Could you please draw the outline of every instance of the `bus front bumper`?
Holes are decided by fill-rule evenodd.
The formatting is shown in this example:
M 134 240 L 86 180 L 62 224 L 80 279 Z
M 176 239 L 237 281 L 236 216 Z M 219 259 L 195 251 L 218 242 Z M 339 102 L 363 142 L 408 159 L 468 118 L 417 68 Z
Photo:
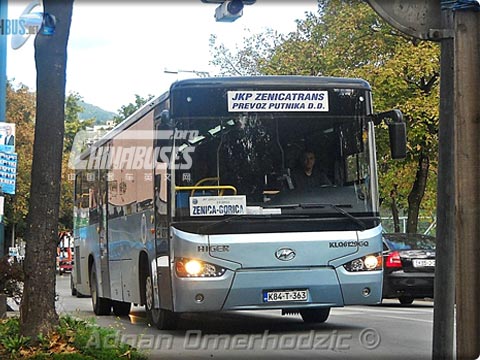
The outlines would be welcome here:
M 367 273 L 349 273 L 342 267 L 337 268 L 327 267 L 314 267 L 316 268 L 288 269 L 242 269 L 235 271 L 228 271 L 220 278 L 183 278 L 175 277 L 173 281 L 174 297 L 174 312 L 195 312 L 233 310 L 292 309 L 308 307 L 340 307 L 345 305 L 362 304 L 375 304 L 381 301 L 383 271 L 374 271 Z M 266 292 L 277 292 L 307 291 L 307 300 L 269 301 Z

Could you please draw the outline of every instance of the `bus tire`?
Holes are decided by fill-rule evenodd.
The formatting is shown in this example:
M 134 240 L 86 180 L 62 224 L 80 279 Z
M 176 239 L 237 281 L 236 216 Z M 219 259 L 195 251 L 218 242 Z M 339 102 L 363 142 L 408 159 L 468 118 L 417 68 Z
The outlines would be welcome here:
M 92 304 L 93 310 L 96 315 L 110 315 L 112 305 L 110 300 L 99 296 L 97 280 L 96 273 L 95 265 L 93 265 L 91 269 L 90 276 L 90 288 L 92 299 Z
M 159 330 L 172 330 L 176 328 L 177 317 L 175 313 L 171 311 L 164 309 L 154 309 L 153 287 L 152 276 L 148 272 L 145 279 L 145 308 L 148 322 L 152 325 L 156 326 Z
M 112 301 L 112 303 L 113 313 L 117 316 L 122 317 L 120 316 L 125 316 L 129 315 L 131 308 L 131 303 L 129 302 L 116 301 Z
M 328 319 L 330 311 L 330 308 L 317 308 L 313 309 L 304 309 L 300 310 L 300 313 L 302 318 L 305 323 L 323 323 Z
M 400 303 L 403 305 L 409 305 L 413 303 L 414 299 L 413 297 L 409 296 L 402 296 L 398 298 Z
M 76 296 L 77 295 L 77 291 L 75 287 L 73 279 L 73 275 L 71 273 L 70 277 L 70 281 L 71 293 L 72 296 Z

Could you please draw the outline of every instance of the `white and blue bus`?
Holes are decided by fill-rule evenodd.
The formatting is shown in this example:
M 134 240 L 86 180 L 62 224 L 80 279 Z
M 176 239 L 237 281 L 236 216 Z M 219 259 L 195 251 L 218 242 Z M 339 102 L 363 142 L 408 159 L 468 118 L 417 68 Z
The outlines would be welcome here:
M 373 115 L 370 85 L 362 79 L 289 76 L 258 77 L 204 78 L 177 81 L 167 92 L 148 103 L 81 154 L 76 171 L 74 216 L 75 262 L 72 277 L 72 294 L 92 296 L 94 314 L 128 315 L 132 304 L 145 305 L 148 320 L 160 329 L 174 328 L 178 315 L 195 312 L 278 309 L 284 314 L 299 313 L 305 322 L 325 322 L 332 307 L 380 303 L 382 293 L 382 247 L 374 127 L 383 120 L 389 124 L 392 158 L 405 156 L 405 125 L 399 110 Z M 295 176 L 308 176 L 304 170 L 306 152 L 315 157 L 315 171 L 322 174 L 323 182 L 298 180 Z

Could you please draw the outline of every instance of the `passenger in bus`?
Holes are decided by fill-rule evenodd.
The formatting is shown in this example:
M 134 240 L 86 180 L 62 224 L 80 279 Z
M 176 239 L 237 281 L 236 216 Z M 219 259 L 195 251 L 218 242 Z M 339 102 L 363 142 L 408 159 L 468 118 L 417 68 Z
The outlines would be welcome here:
M 314 152 L 310 150 L 306 150 L 303 154 L 302 163 L 302 167 L 293 173 L 293 178 L 294 188 L 299 190 L 306 189 L 310 189 L 322 186 L 323 185 L 332 185 L 332 183 L 325 173 L 320 169 L 318 169 L 315 165 L 316 160 Z

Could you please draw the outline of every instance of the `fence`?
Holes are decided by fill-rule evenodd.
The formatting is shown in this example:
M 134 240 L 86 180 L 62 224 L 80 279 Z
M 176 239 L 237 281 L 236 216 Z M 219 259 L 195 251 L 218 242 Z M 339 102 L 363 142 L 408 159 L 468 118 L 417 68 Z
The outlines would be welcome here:
M 417 233 L 426 234 L 434 236 L 436 235 L 436 218 L 426 217 L 420 217 L 418 224 Z M 382 227 L 386 233 L 395 232 L 394 226 L 394 222 L 392 217 L 382 217 Z M 400 222 L 400 232 L 406 232 L 407 224 L 408 217 L 404 216 L 399 218 Z

